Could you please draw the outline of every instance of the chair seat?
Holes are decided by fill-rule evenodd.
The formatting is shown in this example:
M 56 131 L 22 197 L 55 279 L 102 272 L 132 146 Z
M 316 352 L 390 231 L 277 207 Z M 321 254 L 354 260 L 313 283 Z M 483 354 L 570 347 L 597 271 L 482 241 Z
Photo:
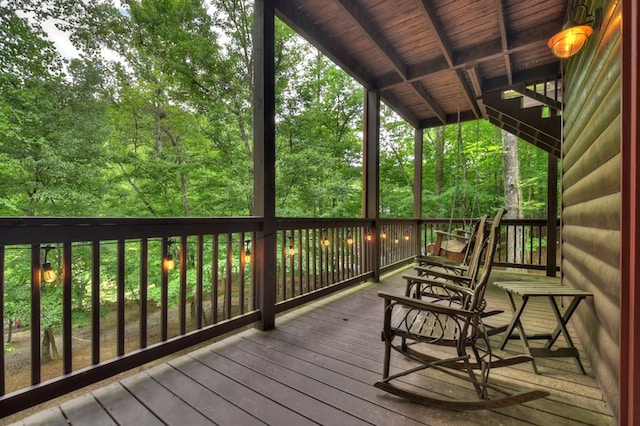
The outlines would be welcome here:
M 463 332 L 470 336 L 472 327 L 465 326 L 465 322 L 468 321 L 467 315 L 454 315 L 409 307 L 400 305 L 395 305 L 391 320 L 391 329 L 394 334 L 401 337 L 409 337 L 413 340 L 420 341 L 426 343 L 437 343 L 446 344 L 458 340 Z
M 441 247 L 442 250 L 446 250 L 447 252 L 458 253 L 462 253 L 466 251 L 467 245 L 469 243 L 458 240 L 446 240 L 442 242 Z

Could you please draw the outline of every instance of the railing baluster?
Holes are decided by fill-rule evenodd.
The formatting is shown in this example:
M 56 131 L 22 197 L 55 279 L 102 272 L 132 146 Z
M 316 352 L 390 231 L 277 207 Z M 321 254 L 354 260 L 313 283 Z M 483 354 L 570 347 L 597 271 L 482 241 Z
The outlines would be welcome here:
M 229 232 L 226 235 L 226 254 L 227 252 L 226 260 L 226 269 L 225 273 L 226 277 L 225 294 L 225 319 L 230 319 L 232 316 L 232 296 L 233 290 L 232 283 L 233 285 L 232 274 L 232 236 Z
M 169 270 L 164 266 L 164 261 L 169 251 L 169 237 L 162 237 L 162 256 L 160 264 L 161 264 L 161 314 L 160 312 L 161 320 L 161 340 L 165 342 L 168 338 L 168 276 Z
M 140 287 L 139 291 L 140 307 L 139 330 L 139 347 L 144 349 L 147 345 L 147 329 L 148 307 L 148 238 L 142 238 L 140 242 Z
M 41 279 L 40 244 L 33 244 L 31 248 L 31 268 L 32 272 L 31 283 L 31 309 L 30 330 L 31 334 L 30 338 L 31 346 L 31 384 L 35 385 L 41 382 L 41 360 L 40 343 L 41 321 L 41 299 L 40 295 Z
M 317 229 L 313 228 L 312 231 L 311 249 L 312 253 L 312 289 L 315 290 L 318 288 L 318 268 L 317 270 L 319 254 L 318 246 Z
M 241 233 L 240 236 L 239 249 L 238 253 L 239 257 L 239 266 L 240 264 L 239 273 L 239 302 L 240 314 L 245 314 L 245 272 L 244 257 L 242 253 L 243 249 L 244 233 Z
M 188 267 L 187 262 L 187 237 L 183 234 L 180 238 L 180 243 L 179 264 L 180 268 L 179 289 L 179 333 L 182 335 L 186 333 L 186 308 L 187 300 L 186 302 L 187 286 L 187 271 Z
M 63 244 L 63 280 L 63 354 L 63 370 L 64 374 L 68 374 L 72 372 L 72 359 L 73 355 L 72 346 L 72 265 L 72 250 L 71 243 L 68 242 Z
M 4 306 L 5 306 L 5 266 L 5 247 L 0 245 L 0 324 L 4 324 L 5 318 Z M 6 370 L 5 365 L 4 346 L 0 352 L 0 396 L 5 395 L 6 391 L 6 382 L 5 378 Z M 0 326 L 0 341 L 4 345 L 5 340 L 4 331 L 4 326 Z
M 100 269 L 100 241 L 95 240 L 92 244 L 91 258 L 92 266 L 91 291 L 92 321 L 91 328 L 92 364 L 95 365 L 100 363 Z
M 117 355 L 122 356 L 125 352 L 125 240 L 118 240 L 117 245 Z
M 290 265 L 290 273 L 291 291 L 292 297 L 296 295 L 295 269 L 295 252 L 293 254 L 288 252 L 288 257 Z M 295 251 L 294 240 L 295 242 L 295 230 L 291 230 L 290 240 L 290 244 Z M 288 245 L 287 247 L 287 253 L 289 250 Z M 299 296 L 302 293 L 298 293 Z
M 310 229 L 306 228 L 304 231 L 304 237 L 301 242 L 301 249 L 304 243 L 304 270 L 306 291 L 308 292 L 311 291 L 311 286 L 310 263 Z M 301 230 L 300 238 L 302 238 L 302 232 Z
M 204 268 L 203 235 L 198 233 L 197 242 L 196 281 L 196 291 L 194 299 L 196 304 L 195 310 L 196 320 L 196 328 L 200 330 L 203 326 L 203 272 Z
M 219 267 L 218 263 L 219 249 L 219 236 L 215 234 L 212 239 L 212 284 L 211 296 L 212 316 L 212 323 L 215 324 L 218 322 L 218 308 L 219 276 Z
M 297 270 L 298 280 L 299 294 L 301 295 L 305 293 L 304 287 L 303 276 L 303 255 L 302 236 L 303 230 L 298 228 L 297 233 L 297 237 L 296 250 L 295 255 L 297 259 L 298 268 Z

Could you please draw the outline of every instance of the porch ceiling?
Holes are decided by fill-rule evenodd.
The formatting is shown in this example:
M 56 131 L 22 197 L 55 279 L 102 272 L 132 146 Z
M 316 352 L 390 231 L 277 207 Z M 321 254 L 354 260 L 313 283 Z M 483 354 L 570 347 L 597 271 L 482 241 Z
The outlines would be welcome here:
M 493 117 L 483 101 L 485 93 L 535 83 L 557 80 L 560 76 L 560 62 L 546 45 L 547 40 L 562 27 L 566 12 L 566 0 L 393 0 L 275 0 L 278 17 L 292 27 L 352 76 L 367 89 L 379 89 L 383 101 L 415 128 L 428 128 L 458 122 L 458 112 L 462 121 Z M 502 118 L 490 120 L 501 127 Z

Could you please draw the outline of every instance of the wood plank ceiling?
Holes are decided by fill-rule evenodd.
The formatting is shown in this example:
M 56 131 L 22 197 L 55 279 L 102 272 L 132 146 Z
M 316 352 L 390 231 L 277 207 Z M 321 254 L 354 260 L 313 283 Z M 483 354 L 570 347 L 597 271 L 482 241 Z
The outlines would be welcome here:
M 513 89 L 523 92 L 525 85 L 538 84 L 553 89 L 556 108 L 561 99 L 560 62 L 546 45 L 548 39 L 562 27 L 566 12 L 567 0 L 275 0 L 278 17 L 308 40 L 366 88 L 380 90 L 382 100 L 415 128 L 427 128 L 464 121 L 485 118 L 502 127 L 557 155 L 559 127 L 556 135 L 539 135 L 537 130 L 520 131 L 520 122 L 509 114 L 510 105 L 504 111 L 485 104 L 485 96 L 492 92 Z M 530 123 L 528 127 L 542 128 L 546 126 Z M 491 99 L 502 99 L 494 93 Z

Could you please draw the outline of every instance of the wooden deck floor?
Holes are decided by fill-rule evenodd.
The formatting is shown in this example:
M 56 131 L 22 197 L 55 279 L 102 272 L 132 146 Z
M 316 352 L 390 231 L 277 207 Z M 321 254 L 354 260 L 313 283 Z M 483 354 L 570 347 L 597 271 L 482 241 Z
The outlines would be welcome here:
M 552 393 L 549 397 L 521 405 L 491 411 L 463 412 L 433 409 L 390 396 L 371 385 L 380 378 L 384 344 L 380 341 L 382 301 L 375 293 L 379 290 L 402 292 L 403 282 L 399 273 L 385 278 L 382 283 L 368 283 L 295 311 L 279 318 L 276 330 L 265 332 L 250 330 L 149 369 L 19 421 L 17 424 L 80 425 L 203 425 L 208 424 L 231 425 L 304 425 L 309 424 L 342 425 L 378 424 L 383 425 L 480 425 L 519 424 L 564 425 L 578 424 L 609 425 L 615 422 L 594 378 L 580 374 L 572 359 L 542 359 L 537 363 L 542 375 L 534 375 L 529 364 L 492 371 L 492 379 L 505 385 L 521 388 L 543 388 Z M 491 285 L 487 296 L 490 307 L 506 309 L 507 313 L 493 320 L 507 322 L 510 316 L 506 295 Z M 444 394 L 456 390 L 451 384 L 435 376 L 418 377 L 424 390 Z M 541 328 L 551 313 L 542 308 L 529 311 Z M 503 272 L 495 271 L 493 279 L 511 280 Z M 507 348 L 517 352 L 521 345 L 511 341 Z M 591 374 L 589 362 L 583 359 L 586 370 Z

